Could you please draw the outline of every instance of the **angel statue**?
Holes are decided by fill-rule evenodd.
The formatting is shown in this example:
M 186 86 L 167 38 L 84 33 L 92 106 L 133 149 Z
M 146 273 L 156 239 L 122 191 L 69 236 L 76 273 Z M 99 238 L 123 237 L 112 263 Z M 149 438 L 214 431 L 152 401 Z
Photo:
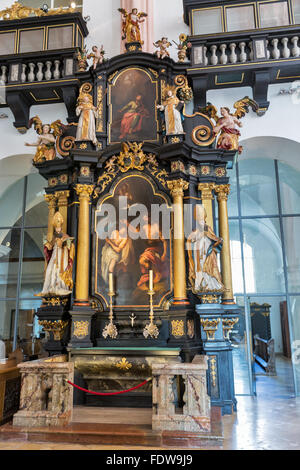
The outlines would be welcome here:
M 97 108 L 93 104 L 93 99 L 91 94 L 86 91 L 84 83 L 80 89 L 79 96 L 77 100 L 76 115 L 79 116 L 79 120 L 77 128 L 76 138 L 75 141 L 92 141 L 95 146 L 99 145 L 98 144 L 96 133 L 96 129 L 95 120 L 98 116 L 98 112 Z
M 64 233 L 62 228 L 63 224 L 63 218 L 60 212 L 56 212 L 53 218 L 53 223 L 54 231 L 52 240 L 44 240 L 44 253 L 46 264 L 45 278 L 43 288 L 41 293 L 37 294 L 37 296 L 42 296 L 53 295 L 64 296 L 71 293 L 73 286 L 73 282 L 72 275 L 74 255 L 75 251 L 74 238 Z
M 167 37 L 162 37 L 161 40 L 159 40 L 152 44 L 157 48 L 159 48 L 159 50 L 155 51 L 155 55 L 160 59 L 164 59 L 166 57 L 170 57 L 170 55 L 167 49 L 173 45 L 169 42 Z
M 247 96 L 242 99 L 234 103 L 235 113 L 231 115 L 229 107 L 224 107 L 220 108 L 221 118 L 217 115 L 217 109 L 210 103 L 204 108 L 200 109 L 201 113 L 205 114 L 216 121 L 216 125 L 213 129 L 214 134 L 217 135 L 220 133 L 217 143 L 217 148 L 229 150 L 236 150 L 240 154 L 244 148 L 239 145 L 239 140 L 240 132 L 235 126 L 242 127 L 240 120 L 245 114 L 249 112 L 249 105 L 254 112 L 259 108 L 258 104 Z
M 103 63 L 104 57 L 105 52 L 103 48 L 103 46 L 102 44 L 100 50 L 97 46 L 93 46 L 92 49 L 93 52 L 88 54 L 87 57 L 89 59 L 93 58 L 93 69 L 95 70 L 98 64 L 100 65 Z
M 138 25 L 146 20 L 144 19 L 140 19 L 149 16 L 143 12 L 138 12 L 138 8 L 133 8 L 131 13 L 127 13 L 126 9 L 120 8 L 117 10 L 122 13 L 123 17 L 122 30 L 122 40 L 126 39 L 126 43 L 139 42 L 142 46 L 145 42 L 141 40 L 140 26 Z
M 62 131 L 65 126 L 61 122 L 60 120 L 57 120 L 51 124 L 42 124 L 42 122 L 38 116 L 34 116 L 29 122 L 29 129 L 34 123 L 34 127 L 39 137 L 36 143 L 25 143 L 25 146 L 33 146 L 37 148 L 33 161 L 37 164 L 46 160 L 51 160 L 55 159 L 56 155 L 55 144 L 57 137 L 61 135 Z
M 157 107 L 160 111 L 164 111 L 166 127 L 166 135 L 179 135 L 184 134 L 182 123 L 182 117 L 180 112 L 177 108 L 179 104 L 184 104 L 184 101 L 179 100 L 176 95 L 175 87 L 169 85 L 166 89 L 165 97 L 163 100 L 161 105 L 157 105 Z
M 194 209 L 194 215 L 196 222 L 196 229 L 188 236 L 186 245 L 188 253 L 189 265 L 189 279 L 193 288 L 193 292 L 197 294 L 207 292 L 223 292 L 224 288 L 218 266 L 217 259 L 217 253 L 221 251 L 223 240 L 215 235 L 212 229 L 206 223 L 206 219 L 207 215 L 205 209 L 201 204 L 197 204 Z

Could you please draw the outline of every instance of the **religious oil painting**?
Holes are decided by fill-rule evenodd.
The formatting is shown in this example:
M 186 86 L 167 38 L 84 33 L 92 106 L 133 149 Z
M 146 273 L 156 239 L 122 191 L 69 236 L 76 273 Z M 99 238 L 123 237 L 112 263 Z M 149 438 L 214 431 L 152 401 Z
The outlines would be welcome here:
M 95 294 L 101 297 L 108 306 L 109 300 L 109 273 L 113 273 L 115 295 L 114 299 L 116 307 L 131 306 L 144 307 L 149 305 L 149 270 L 153 270 L 154 292 L 153 301 L 155 306 L 161 306 L 170 293 L 172 288 L 170 232 L 166 235 L 166 231 L 162 229 L 164 215 L 161 211 L 158 216 L 154 216 L 151 207 L 168 207 L 168 202 L 163 195 L 157 193 L 152 183 L 145 177 L 132 175 L 125 177 L 118 182 L 110 196 L 99 202 L 95 214 Z M 112 207 L 116 216 L 114 223 L 107 223 L 108 217 L 105 207 Z
M 149 72 L 141 68 L 128 68 L 116 75 L 109 87 L 110 118 L 109 127 L 109 139 L 110 143 L 116 143 L 129 140 L 142 141 L 157 141 L 158 137 L 158 125 L 156 108 L 157 102 L 157 81 L 153 80 Z

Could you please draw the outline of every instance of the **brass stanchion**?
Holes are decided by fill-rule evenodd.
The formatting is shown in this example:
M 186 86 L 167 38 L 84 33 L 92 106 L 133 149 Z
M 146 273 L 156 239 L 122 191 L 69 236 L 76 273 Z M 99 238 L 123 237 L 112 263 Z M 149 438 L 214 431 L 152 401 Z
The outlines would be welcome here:
M 225 291 L 222 297 L 222 304 L 234 304 L 232 281 L 231 259 L 230 252 L 230 240 L 229 231 L 228 216 L 227 205 L 228 195 L 230 191 L 230 184 L 225 184 L 223 185 L 216 185 L 214 189 L 217 195 L 218 206 L 219 222 L 219 234 L 223 241 L 223 245 L 221 253 L 221 270 L 223 283 L 225 287 Z
M 172 180 L 167 182 L 168 188 L 173 199 L 174 215 L 173 251 L 174 282 L 174 296 L 173 305 L 187 305 L 188 303 L 186 289 L 186 274 L 185 251 L 184 226 L 183 203 L 183 199 L 184 191 L 188 189 L 189 183 L 181 178 L 177 180 Z
M 93 192 L 94 186 L 85 184 L 77 184 L 75 188 L 79 198 L 79 211 L 78 234 L 77 254 L 76 277 L 76 305 L 89 305 L 89 242 L 90 238 L 89 227 L 89 205 L 90 197 Z

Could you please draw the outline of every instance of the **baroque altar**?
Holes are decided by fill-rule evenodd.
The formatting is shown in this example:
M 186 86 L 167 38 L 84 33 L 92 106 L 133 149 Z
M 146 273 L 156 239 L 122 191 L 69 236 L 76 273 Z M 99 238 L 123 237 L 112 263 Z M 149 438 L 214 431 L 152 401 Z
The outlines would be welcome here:
M 43 288 L 39 294 L 42 303 L 36 314 L 48 337 L 45 347 L 50 356 L 69 353 L 69 361 L 74 363 L 74 382 L 95 391 L 118 391 L 148 378 L 152 373 L 152 365 L 164 362 L 190 364 L 198 354 L 207 356 L 207 389 L 213 406 L 220 406 L 223 414 L 230 413 L 237 407 L 234 392 L 230 332 L 238 320 L 239 311 L 233 298 L 227 204 L 230 188 L 227 169 L 231 168 L 242 149 L 238 144 L 240 120 L 255 103 L 246 97 L 234 104 L 235 114 L 222 107 L 220 119 L 213 105 L 192 109 L 193 88 L 187 76 L 187 64 L 181 54 L 179 62 L 175 62 L 167 55 L 143 53 L 136 17 L 140 20 L 144 15 L 122 13 L 124 18 L 125 53 L 109 59 L 94 46 L 93 63 L 87 68 L 88 53 L 82 46 L 77 54 L 78 66 L 72 85 L 68 124 L 57 121 L 45 125 L 36 115 L 28 121 L 27 128 L 33 126 L 39 136 L 37 142 L 26 144 L 37 147 L 33 164 L 46 181 L 45 196 L 49 210 L 47 237 L 44 241 L 46 268 Z M 123 402 L 118 398 L 109 404 L 132 406 L 151 406 L 151 384 L 142 392 L 131 392 Z M 74 403 L 85 403 L 83 395 L 74 394 Z M 98 404 L 97 400 L 89 396 L 89 404 Z M 218 230 L 215 222 L 218 211 Z

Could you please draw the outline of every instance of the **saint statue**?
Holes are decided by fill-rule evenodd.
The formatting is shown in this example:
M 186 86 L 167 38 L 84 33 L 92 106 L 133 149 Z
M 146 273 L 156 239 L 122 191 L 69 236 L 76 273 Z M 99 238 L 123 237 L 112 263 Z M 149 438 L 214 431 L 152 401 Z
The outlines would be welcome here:
M 79 96 L 77 101 L 76 114 L 79 118 L 76 136 L 76 141 L 91 141 L 96 147 L 98 143 L 96 135 L 96 129 L 95 120 L 98 116 L 97 108 L 93 104 L 93 99 L 91 94 L 82 90 L 84 84 L 81 88 Z
M 227 107 L 222 107 L 220 110 L 222 118 L 217 115 L 217 109 L 210 103 L 204 108 L 199 109 L 200 112 L 212 118 L 216 121 L 216 126 L 214 126 L 213 131 L 216 136 L 220 133 L 217 143 L 217 148 L 228 150 L 236 150 L 240 154 L 244 148 L 239 144 L 240 131 L 235 127 L 242 127 L 240 120 L 245 114 L 249 112 L 250 105 L 253 111 L 257 111 L 259 108 L 258 104 L 247 96 L 242 99 L 234 103 L 234 107 L 236 110 L 234 114 L 230 113 L 230 109 Z
M 195 206 L 194 214 L 196 221 L 196 228 L 189 236 L 187 240 L 187 245 L 189 264 L 189 279 L 193 288 L 193 292 L 197 294 L 208 292 L 223 292 L 224 288 L 218 266 L 217 261 L 217 252 L 221 251 L 223 240 L 216 236 L 213 231 L 206 223 L 206 213 L 205 208 L 199 204 Z
M 184 130 L 183 130 L 181 113 L 177 108 L 179 103 L 184 104 L 184 101 L 180 101 L 175 94 L 175 90 L 174 92 L 170 87 L 166 94 L 166 98 L 162 102 L 162 104 L 157 106 L 160 111 L 164 111 L 166 127 L 166 135 L 177 135 L 184 134 Z
M 70 294 L 72 291 L 73 285 L 72 274 L 75 249 L 73 238 L 63 232 L 62 228 L 63 224 L 63 216 L 58 212 L 56 212 L 53 219 L 53 223 L 54 231 L 52 240 L 48 242 L 48 239 L 44 245 L 44 252 L 46 264 L 45 278 L 42 292 L 37 296 L 46 296 L 53 295 L 64 296 Z
M 145 41 L 142 41 L 140 31 L 140 26 L 138 26 L 146 20 L 140 18 L 143 18 L 149 16 L 143 12 L 138 12 L 138 8 L 133 8 L 131 13 L 127 13 L 126 9 L 119 8 L 118 11 L 122 13 L 123 17 L 122 30 L 122 39 L 127 41 L 125 42 L 128 43 L 137 42 L 143 45 Z
M 36 163 L 40 163 L 46 160 L 48 161 L 55 159 L 56 155 L 56 151 L 55 146 L 56 138 L 62 133 L 62 129 L 64 126 L 59 119 L 51 124 L 42 124 L 42 122 L 38 116 L 36 116 L 29 121 L 29 129 L 34 123 L 34 127 L 39 137 L 36 143 L 25 143 L 25 146 L 32 146 L 37 148 L 33 161 Z
M 170 55 L 167 49 L 173 45 L 169 42 L 167 37 L 162 37 L 162 39 L 157 41 L 154 43 L 152 44 L 160 50 L 155 51 L 155 55 L 160 59 L 164 59 L 166 57 L 170 57 Z

